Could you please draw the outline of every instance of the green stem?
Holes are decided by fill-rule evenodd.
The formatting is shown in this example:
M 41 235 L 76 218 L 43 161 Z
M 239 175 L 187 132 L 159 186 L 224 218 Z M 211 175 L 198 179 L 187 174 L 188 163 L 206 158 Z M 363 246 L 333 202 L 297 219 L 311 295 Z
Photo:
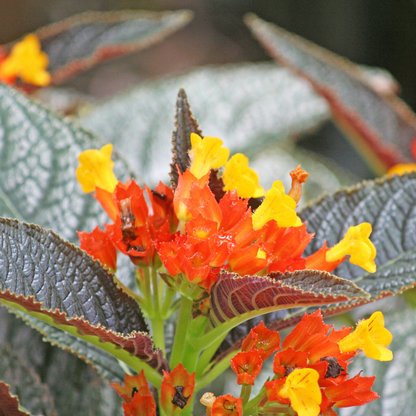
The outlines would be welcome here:
M 151 318 L 154 313 L 150 283 L 150 276 L 148 267 L 144 267 L 141 269 L 143 273 L 143 278 L 137 276 L 138 285 L 142 293 L 143 297 L 143 303 L 141 306 L 142 310 L 146 317 Z
M 166 350 L 165 346 L 164 331 L 164 320 L 162 319 L 153 318 L 152 320 L 151 318 L 151 323 L 153 336 L 153 340 L 156 347 L 161 349 L 164 353 Z
M 243 384 L 241 389 L 240 398 L 244 399 L 243 400 L 243 406 L 245 406 L 248 401 L 250 397 L 252 386 L 247 384 Z
M 174 297 L 177 292 L 173 289 L 166 285 L 166 289 L 165 296 L 162 306 L 161 311 L 161 317 L 165 319 L 168 319 L 170 315 L 170 308 Z
M 184 350 L 188 326 L 190 322 L 191 318 L 192 309 L 193 301 L 183 296 L 182 295 L 181 301 L 176 329 L 171 358 L 170 362 L 171 368 L 174 368 L 181 362 Z
M 195 388 L 196 392 L 202 388 L 211 382 L 225 371 L 230 365 L 230 359 L 234 357 L 235 351 L 229 354 L 218 363 L 209 371 L 196 381 Z
M 256 414 L 256 410 L 263 399 L 265 399 L 266 395 L 266 391 L 264 386 L 263 386 L 258 395 L 248 402 L 243 412 L 244 416 L 248 416 L 251 415 Z
M 224 337 L 219 338 L 219 339 L 206 349 L 204 350 L 199 359 L 196 371 L 196 377 L 198 378 L 202 376 L 206 370 L 213 356 L 223 341 L 225 337 Z M 236 353 L 238 352 L 237 350 Z
M 151 279 L 153 291 L 153 303 L 154 307 L 153 311 L 154 311 L 153 315 L 158 318 L 160 317 L 160 307 L 159 288 L 159 284 L 156 269 L 152 268 L 151 269 Z

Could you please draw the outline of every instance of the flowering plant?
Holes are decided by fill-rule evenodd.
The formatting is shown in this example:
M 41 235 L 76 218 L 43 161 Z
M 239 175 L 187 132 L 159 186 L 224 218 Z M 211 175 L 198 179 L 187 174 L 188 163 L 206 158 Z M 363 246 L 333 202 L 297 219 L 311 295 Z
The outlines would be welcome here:
M 374 378 L 351 369 L 351 361 L 358 353 L 383 362 L 393 359 L 388 347 L 392 339 L 380 311 L 359 322 L 356 329 L 344 328 L 336 330 L 323 322 L 323 318 L 406 290 L 416 284 L 413 269 L 414 175 L 410 172 L 370 182 L 323 197 L 300 211 L 298 207 L 308 175 L 300 166 L 292 166 L 290 189 L 276 178 L 266 191 L 244 153 L 231 153 L 217 137 L 204 137 L 191 113 L 184 90 L 180 90 L 177 100 L 170 184 L 146 185 L 135 175 L 128 175 L 127 163 L 117 153 L 112 161 L 112 144 L 102 145 L 84 130 L 45 109 L 11 87 L 0 85 L 1 122 L 5 169 L 15 169 L 4 182 L 4 214 L 21 220 L 0 219 L 1 250 L 0 301 L 46 337 L 92 364 L 111 384 L 122 400 L 124 415 L 189 415 L 200 397 L 208 415 L 297 414 L 301 416 L 334 415 L 334 409 L 367 404 L 378 397 L 372 389 Z M 49 82 L 53 84 L 92 63 L 87 53 L 74 65 L 58 68 L 55 57 L 42 52 L 62 28 L 55 27 L 2 50 L 0 61 L 0 80 L 28 92 Z M 215 392 L 212 382 L 230 366 L 236 374 L 236 384 L 242 387 L 239 397 L 233 392 Z M 0 382 L 2 408 L 20 415 L 27 412 L 18 405 L 5 382 Z M 325 90 L 337 116 L 347 125 L 365 133 L 366 129 L 344 109 L 335 106 L 333 96 Z M 262 23 L 252 17 L 246 20 L 258 37 L 276 40 L 277 32 L 265 30 Z M 379 145 L 375 155 L 386 165 L 394 165 L 401 157 Z M 54 229 L 73 242 L 77 228 L 81 250 L 46 228 L 25 223 L 23 219 Z M 262 367 L 265 374 L 268 359 L 274 361 L 266 382 L 259 377 Z M 92 193 L 107 215 L 99 214 L 93 197 L 80 195 L 80 187 L 86 193 Z M 122 45 L 112 48 L 107 44 L 101 51 L 121 53 Z M 81 186 L 74 184 L 76 158 L 80 159 L 75 175 Z M 295 326 L 283 340 L 282 330 Z M 413 152 L 409 139 L 404 154 Z M 34 400 L 27 400 L 24 405 L 33 409 Z M 26 138 L 16 146 L 14 140 L 17 136 Z M 92 19 L 84 17 L 83 24 L 89 25 Z M 410 122 L 402 132 L 412 131 Z

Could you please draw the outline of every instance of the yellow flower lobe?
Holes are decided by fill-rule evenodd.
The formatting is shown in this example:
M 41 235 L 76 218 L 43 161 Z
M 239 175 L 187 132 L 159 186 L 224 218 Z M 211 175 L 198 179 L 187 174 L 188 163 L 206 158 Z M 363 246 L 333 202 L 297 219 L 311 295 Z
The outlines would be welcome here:
M 312 369 L 297 369 L 290 373 L 283 387 L 278 394 L 281 398 L 290 399 L 291 407 L 297 412 L 298 416 L 317 416 L 320 411 L 320 405 L 322 401 L 322 397 L 318 383 L 319 375 L 317 371 Z
M 87 150 L 81 153 L 78 159 L 80 164 L 76 171 L 76 176 L 79 183 L 81 184 L 83 192 L 88 193 L 93 192 L 97 186 L 98 187 L 110 193 L 114 192 L 114 190 L 118 182 L 113 172 L 114 163 L 111 159 L 111 155 L 113 147 L 112 144 L 108 144 L 99 149 L 101 150 L 91 149 Z
M 51 81 L 51 75 L 45 70 L 48 67 L 49 61 L 47 54 L 41 50 L 40 42 L 36 35 L 30 34 L 25 37 L 22 41 L 15 44 L 10 54 L 0 65 L 0 77 L 9 78 L 15 76 L 19 76 L 23 82 L 39 86 L 47 86 Z
M 378 311 L 373 313 L 369 319 L 359 322 L 355 330 L 340 341 L 338 343 L 341 352 L 354 352 L 358 349 L 362 349 L 365 355 L 371 358 L 381 361 L 390 361 L 393 357 L 393 353 L 386 346 L 390 344 L 392 340 L 392 335 L 384 326 L 384 318 L 382 312 Z
M 257 173 L 252 169 L 248 167 L 249 159 L 244 155 L 240 153 L 237 153 L 225 164 L 223 176 L 222 178 L 225 184 L 224 189 L 226 191 L 236 189 L 239 197 L 244 198 L 257 198 L 264 195 L 264 189 L 259 184 L 259 179 Z
M 391 167 L 387 173 L 388 176 L 392 176 L 396 174 L 398 175 L 402 175 L 406 173 L 416 172 L 416 164 L 412 163 L 407 163 L 409 164 L 398 164 Z
M 349 228 L 343 239 L 326 253 L 326 261 L 331 262 L 342 259 L 345 255 L 350 255 L 349 261 L 353 264 L 358 265 L 370 273 L 374 273 L 376 270 L 376 265 L 374 261 L 376 254 L 376 250 L 373 244 L 370 240 L 369 237 L 372 231 L 372 225 L 366 222 Z
M 284 187 L 281 181 L 275 181 L 270 190 L 266 192 L 265 199 L 252 216 L 252 223 L 255 230 L 262 228 L 268 221 L 275 220 L 280 227 L 297 227 L 303 224 L 295 212 L 296 204 L 293 198 L 285 194 Z
M 189 152 L 191 160 L 190 172 L 198 179 L 202 177 L 212 169 L 216 169 L 222 167 L 228 159 L 229 155 L 229 149 L 222 147 L 223 143 L 221 139 L 213 137 L 206 137 L 202 139 L 199 135 L 192 133 L 190 137 L 192 148 Z

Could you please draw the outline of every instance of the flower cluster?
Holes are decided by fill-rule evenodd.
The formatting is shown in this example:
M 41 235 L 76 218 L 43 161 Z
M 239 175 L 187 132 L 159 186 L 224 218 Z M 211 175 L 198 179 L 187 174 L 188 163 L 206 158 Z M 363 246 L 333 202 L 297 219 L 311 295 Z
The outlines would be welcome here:
M 109 268 L 115 271 L 117 251 L 127 255 L 136 265 L 156 267 L 163 265 L 171 277 L 175 277 L 173 285 L 179 289 L 182 283 L 197 285 L 208 290 L 217 279 L 218 272 L 222 269 L 242 275 L 266 275 L 272 272 L 282 272 L 309 269 L 332 271 L 350 255 L 350 261 L 373 273 L 376 269 L 375 261 L 376 251 L 369 238 L 371 225 L 366 223 L 350 228 L 343 240 L 333 248 L 324 247 L 308 257 L 302 257 L 304 251 L 313 237 L 306 229 L 295 210 L 301 195 L 301 186 L 309 174 L 297 167 L 292 173 L 292 187 L 287 195 L 281 182 L 277 180 L 267 192 L 260 186 L 258 176 L 248 165 L 248 158 L 238 153 L 229 159 L 229 150 L 223 147 L 220 138 L 192 136 L 191 164 L 185 172 L 179 174 L 177 186 L 173 189 L 161 183 L 153 191 L 147 187 L 141 188 L 133 179 L 124 184 L 116 180 L 111 159 L 112 145 L 106 145 L 100 150 L 87 150 L 81 154 L 77 177 L 85 192 L 93 192 L 113 222 L 105 225 L 105 230 L 96 229 L 91 233 L 79 233 L 82 248 Z M 250 202 L 255 200 L 260 201 L 253 213 Z M 224 166 L 222 176 L 217 170 Z
M 336 416 L 332 408 L 361 406 L 374 400 L 380 396 L 371 390 L 375 377 L 362 377 L 360 373 L 349 379 L 348 370 L 349 361 L 361 350 L 369 357 L 383 361 L 392 360 L 392 352 L 385 347 L 392 341 L 391 333 L 384 327 L 384 319 L 381 312 L 375 312 L 369 319 L 361 321 L 352 333 L 350 327 L 336 330 L 323 322 L 321 312 L 317 311 L 311 315 L 305 314 L 303 318 L 282 343 L 278 332 L 268 330 L 262 322 L 252 330 L 242 343 L 241 350 L 231 360 L 231 366 L 237 376 L 237 383 L 242 386 L 241 398 L 235 398 L 228 394 L 218 397 L 208 392 L 202 396 L 201 403 L 207 407 L 207 416 L 243 416 L 243 409 L 245 414 L 282 413 L 303 416 Z M 179 416 L 192 401 L 195 384 L 195 373 L 189 374 L 182 364 L 178 364 L 170 373 L 164 371 L 160 392 L 160 405 L 167 416 Z M 122 398 L 125 416 L 156 416 L 156 405 L 142 370 L 138 376 L 125 375 L 124 387 L 118 383 L 110 383 Z M 274 376 L 270 381 L 266 381 L 258 396 L 250 400 L 251 388 L 260 372 L 264 361 L 274 354 L 273 369 Z M 293 409 L 292 413 L 288 412 L 289 408 Z
M 189 399 L 193 394 L 195 383 L 195 374 L 190 375 L 180 363 L 173 371 L 169 373 L 164 371 L 161 388 L 160 401 L 161 406 L 166 415 L 173 416 L 179 415 L 189 404 Z M 124 416 L 156 416 L 156 405 L 150 390 L 143 371 L 137 376 L 126 375 L 124 382 L 124 386 L 118 383 L 110 383 L 123 400 Z
M 39 40 L 35 34 L 29 34 L 21 41 L 16 43 L 8 55 L 0 46 L 0 81 L 9 84 L 14 85 L 19 77 L 23 83 L 44 87 L 50 84 L 51 80 L 50 74 L 46 71 L 49 61 L 47 54 L 41 51 L 41 45 Z
M 332 408 L 364 405 L 380 397 L 371 390 L 375 377 L 362 377 L 360 373 L 349 379 L 348 368 L 349 360 L 355 356 L 360 349 L 371 358 L 383 361 L 392 360 L 392 352 L 385 347 L 393 340 L 391 334 L 384 326 L 384 319 L 381 312 L 375 312 L 369 319 L 361 321 L 352 333 L 350 328 L 336 330 L 323 322 L 321 312 L 318 311 L 310 315 L 306 314 L 280 346 L 280 338 L 279 334 L 264 327 L 263 323 L 252 329 L 247 338 L 243 341 L 241 351 L 231 359 L 232 367 L 237 376 L 237 383 L 246 388 L 254 384 L 255 378 L 259 375 L 263 362 L 274 353 L 273 369 L 274 375 L 273 379 L 265 383 L 258 396 L 250 401 L 241 399 L 240 407 L 235 406 L 233 413 L 220 412 L 214 414 L 223 415 L 230 414 L 242 416 L 242 405 L 246 414 L 269 413 L 286 413 L 287 407 L 291 407 L 298 416 L 336 416 Z M 206 399 L 203 404 L 211 406 Z

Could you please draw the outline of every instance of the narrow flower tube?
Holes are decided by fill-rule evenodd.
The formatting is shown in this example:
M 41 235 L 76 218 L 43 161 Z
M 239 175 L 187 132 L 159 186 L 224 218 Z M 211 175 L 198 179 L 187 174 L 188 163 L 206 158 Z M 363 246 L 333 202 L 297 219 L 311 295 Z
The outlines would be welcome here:
M 384 326 L 384 318 L 382 312 L 378 311 L 373 313 L 369 319 L 359 322 L 355 330 L 344 338 L 338 342 L 341 353 L 355 351 L 358 349 L 362 349 L 365 355 L 371 358 L 381 361 L 390 361 L 393 357 L 393 353 L 385 347 L 390 344 L 392 340 L 392 335 Z
M 332 248 L 327 251 L 326 256 L 326 261 L 331 262 L 335 262 L 341 259 L 347 255 L 350 255 L 350 262 L 361 267 L 370 273 L 374 273 L 376 270 L 376 265 L 374 261 L 376 254 L 376 250 L 373 244 L 370 240 L 369 237 L 372 231 L 372 227 L 370 223 L 365 222 L 354 227 L 350 227 L 345 236 L 341 241 Z

